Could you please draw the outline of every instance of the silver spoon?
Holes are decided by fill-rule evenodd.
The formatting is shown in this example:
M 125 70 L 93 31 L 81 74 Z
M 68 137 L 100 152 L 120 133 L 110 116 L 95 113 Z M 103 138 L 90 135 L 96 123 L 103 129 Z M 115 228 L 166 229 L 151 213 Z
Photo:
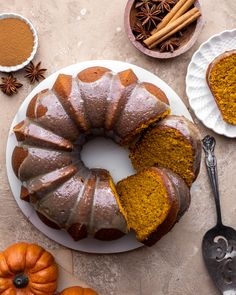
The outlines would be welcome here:
M 203 144 L 203 149 L 205 153 L 205 161 L 208 174 L 213 192 L 215 201 L 217 216 L 217 224 L 204 235 L 202 243 L 202 251 L 205 264 L 213 281 L 222 294 L 227 295 L 236 295 L 236 232 L 233 228 L 225 226 L 222 223 L 220 203 L 217 172 L 217 162 L 214 154 L 215 142 L 215 138 L 208 135 L 202 140 Z

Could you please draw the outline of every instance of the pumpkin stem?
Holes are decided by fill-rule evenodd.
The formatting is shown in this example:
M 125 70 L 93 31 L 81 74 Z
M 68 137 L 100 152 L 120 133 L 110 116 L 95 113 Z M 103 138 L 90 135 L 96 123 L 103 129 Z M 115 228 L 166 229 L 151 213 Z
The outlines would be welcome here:
M 28 276 L 24 274 L 19 274 L 15 276 L 13 280 L 13 283 L 16 288 L 24 288 L 28 285 L 29 281 Z

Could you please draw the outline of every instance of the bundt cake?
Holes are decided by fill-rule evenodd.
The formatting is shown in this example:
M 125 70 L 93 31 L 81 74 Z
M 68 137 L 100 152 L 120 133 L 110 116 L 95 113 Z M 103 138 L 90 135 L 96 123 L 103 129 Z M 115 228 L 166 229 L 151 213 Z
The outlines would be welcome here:
M 220 55 L 213 60 L 209 65 L 206 74 L 206 79 L 213 96 L 223 117 L 224 121 L 231 124 L 236 125 L 236 49 L 228 51 Z
M 69 75 L 59 74 L 51 90 L 46 89 L 37 94 L 30 102 L 26 114 L 27 118 L 14 127 L 14 131 L 19 144 L 13 151 L 12 160 L 13 170 L 22 183 L 21 198 L 31 203 L 41 218 L 47 225 L 65 230 L 77 241 L 90 235 L 100 240 L 110 240 L 119 238 L 127 232 L 127 225 L 117 203 L 118 197 L 115 186 L 108 171 L 101 169 L 87 169 L 80 158 L 81 147 L 92 134 L 104 134 L 123 144 L 130 145 L 133 139 L 150 125 L 167 116 L 170 112 L 168 100 L 163 92 L 157 87 L 148 83 L 140 83 L 132 70 L 127 70 L 116 74 L 107 68 L 99 67 L 93 67 L 82 70 L 75 78 Z
M 135 231 L 138 240 L 148 246 L 151 246 L 155 243 L 168 232 L 184 213 L 188 209 L 190 202 L 190 197 L 189 188 L 181 178 L 173 172 L 167 169 L 151 167 L 152 168 L 147 168 L 138 173 L 118 182 L 117 187 L 118 195 L 118 202 L 129 227 Z
M 194 124 L 182 116 L 178 116 L 170 115 L 156 124 L 156 126 L 147 131 L 136 143 L 134 147 L 131 148 L 130 158 L 135 169 L 139 171 L 144 168 L 149 167 L 164 167 L 170 169 L 184 179 L 186 183 L 190 186 L 197 176 L 199 172 L 201 159 L 201 143 L 199 131 Z

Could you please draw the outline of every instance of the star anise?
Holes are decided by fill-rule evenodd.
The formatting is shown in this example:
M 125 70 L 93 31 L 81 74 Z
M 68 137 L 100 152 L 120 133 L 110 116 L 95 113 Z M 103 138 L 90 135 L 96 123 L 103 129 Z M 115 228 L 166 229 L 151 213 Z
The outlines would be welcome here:
M 152 4 L 153 1 L 151 0 L 138 0 L 136 3 L 135 8 L 138 8 L 147 4 L 150 5 L 148 4 Z
M 45 79 L 44 75 L 44 71 L 45 73 L 46 69 L 40 69 L 41 63 L 40 61 L 36 66 L 32 63 L 34 62 L 30 62 L 30 63 L 26 68 L 25 66 L 25 70 L 27 74 L 24 76 L 27 78 L 29 78 L 31 84 L 32 84 L 36 81 L 39 81 L 41 79 Z
M 12 95 L 18 92 L 18 90 L 16 90 L 24 85 L 20 83 L 19 83 L 15 77 L 14 78 L 12 74 L 10 74 L 6 77 L 2 77 L 2 83 L 0 85 L 1 90 L 7 95 L 11 96 Z
M 180 45 L 180 43 L 179 38 L 175 37 L 168 39 L 160 44 L 160 52 L 174 52 L 174 50 L 178 48 Z
M 146 6 L 142 6 L 140 10 L 136 15 L 139 20 L 141 21 L 143 26 L 147 25 L 147 30 L 149 31 L 151 26 L 154 25 L 155 28 L 156 26 L 158 21 L 159 21 L 163 20 L 159 17 L 157 15 L 161 13 L 161 10 L 157 9 L 156 5 L 153 5 L 151 6 L 147 4 L 144 5 Z
M 136 34 L 137 32 L 136 36 L 136 40 L 140 40 L 141 41 L 148 38 L 150 35 L 150 33 L 148 33 L 140 22 L 136 22 L 134 26 L 133 25 L 133 30 Z
M 166 11 L 169 12 L 171 10 L 172 6 L 173 5 L 177 2 L 174 0 L 153 0 L 153 2 L 158 3 L 160 4 L 157 4 L 157 8 L 163 13 Z

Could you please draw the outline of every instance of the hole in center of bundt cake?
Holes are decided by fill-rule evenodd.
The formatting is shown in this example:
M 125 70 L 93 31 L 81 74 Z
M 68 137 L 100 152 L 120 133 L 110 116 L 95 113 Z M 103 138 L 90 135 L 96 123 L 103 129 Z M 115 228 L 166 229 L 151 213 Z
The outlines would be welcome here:
M 81 157 L 83 161 L 88 168 L 100 168 L 107 169 L 111 174 L 115 183 L 122 179 L 135 173 L 134 169 L 129 158 L 129 153 L 128 149 L 120 146 L 110 139 L 105 138 L 101 137 L 95 137 L 86 143 L 83 147 L 81 153 Z

